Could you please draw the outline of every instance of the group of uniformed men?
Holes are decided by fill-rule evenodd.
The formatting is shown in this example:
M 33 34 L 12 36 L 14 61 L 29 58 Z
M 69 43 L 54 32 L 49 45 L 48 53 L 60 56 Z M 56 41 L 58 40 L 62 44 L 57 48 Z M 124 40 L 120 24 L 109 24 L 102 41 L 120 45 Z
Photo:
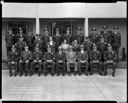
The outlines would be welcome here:
M 91 76 L 93 73 L 94 67 L 98 68 L 99 74 L 102 75 L 107 75 L 107 69 L 108 65 L 112 65 L 113 71 L 112 76 L 115 76 L 115 72 L 116 66 L 118 62 L 118 54 L 119 48 L 121 44 L 121 36 L 119 32 L 117 31 L 119 27 L 113 27 L 114 32 L 107 31 L 107 26 L 104 26 L 103 29 L 105 31 L 101 31 L 101 34 L 97 34 L 95 26 L 92 30 L 92 32 L 88 37 L 84 37 L 84 36 L 81 31 L 81 28 L 78 28 L 77 33 L 77 35 L 73 36 L 71 34 L 69 26 L 66 31 L 66 34 L 60 34 L 59 29 L 60 28 L 56 28 L 56 32 L 52 37 L 50 34 L 46 26 L 44 30 L 43 34 L 39 34 L 33 35 L 33 34 L 30 28 L 27 33 L 23 35 L 23 31 L 22 28 L 19 28 L 19 34 L 13 34 L 13 32 L 11 28 L 10 27 L 8 33 L 5 38 L 7 50 L 8 64 L 10 76 L 14 75 L 13 74 L 12 69 L 13 67 L 15 71 L 14 74 L 15 77 L 18 73 L 21 77 L 21 75 L 25 74 L 25 76 L 29 75 L 31 76 L 34 72 L 35 68 L 40 68 L 38 69 L 38 73 L 39 77 L 43 72 L 45 76 L 47 75 L 47 71 L 51 68 L 51 72 L 52 76 L 56 72 L 58 76 L 61 72 L 64 76 L 66 72 L 70 74 L 71 76 L 71 67 L 75 68 L 74 69 L 74 75 L 78 74 L 81 75 L 83 69 L 86 75 L 90 74 Z

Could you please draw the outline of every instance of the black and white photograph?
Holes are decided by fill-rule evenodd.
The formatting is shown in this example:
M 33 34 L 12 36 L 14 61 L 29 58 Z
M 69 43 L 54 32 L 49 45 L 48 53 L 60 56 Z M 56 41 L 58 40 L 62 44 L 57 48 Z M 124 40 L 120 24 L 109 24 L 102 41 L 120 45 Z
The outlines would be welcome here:
M 2 101 L 115 101 L 118 103 L 127 103 L 127 24 L 127 6 L 126 1 L 119 1 L 111 3 L 96 3 L 74 2 L 50 3 L 35 3 L 7 2 L 1 1 L 2 7 L 2 49 Z

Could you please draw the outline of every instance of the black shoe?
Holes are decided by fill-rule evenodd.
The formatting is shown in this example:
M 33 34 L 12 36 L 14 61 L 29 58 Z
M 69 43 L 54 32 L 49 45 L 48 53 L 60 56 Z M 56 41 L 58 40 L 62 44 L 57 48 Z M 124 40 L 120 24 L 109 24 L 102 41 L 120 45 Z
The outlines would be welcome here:
M 38 76 L 40 76 L 40 73 L 38 73 Z
M 76 76 L 76 74 L 78 73 L 74 72 L 74 76 Z
M 12 75 L 14 74 L 10 73 L 10 77 L 12 77 Z
M 88 76 L 88 74 L 89 73 L 85 72 L 85 75 Z
M 15 72 L 14 75 L 15 76 L 18 74 Z
M 105 71 L 104 76 L 107 76 L 107 73 Z
M 22 76 L 22 72 L 21 71 L 19 76 Z
M 79 72 L 79 76 L 81 76 L 81 72 Z
M 112 73 L 112 76 L 115 77 L 115 73 Z
M 54 73 L 51 73 L 52 76 L 54 76 Z
M 98 74 L 102 76 L 102 73 L 100 73 Z
M 61 74 L 64 76 L 65 74 L 66 73 Z
M 33 74 L 34 73 L 30 73 L 29 76 L 32 76 Z
M 91 72 L 90 75 L 93 75 L 93 72 Z
M 44 73 L 44 76 L 47 76 L 47 73 Z
M 71 74 L 72 73 L 68 72 L 69 76 L 71 76 Z
M 27 72 L 26 71 L 25 76 L 27 76 Z

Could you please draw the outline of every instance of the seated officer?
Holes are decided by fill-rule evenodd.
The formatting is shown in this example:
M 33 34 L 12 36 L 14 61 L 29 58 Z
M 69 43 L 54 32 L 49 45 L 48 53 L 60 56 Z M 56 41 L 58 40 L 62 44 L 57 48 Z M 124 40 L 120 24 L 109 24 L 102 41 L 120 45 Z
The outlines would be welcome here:
M 89 64 L 88 61 L 88 54 L 85 50 L 84 52 L 84 47 L 85 46 L 81 45 L 81 50 L 78 54 L 77 57 L 78 63 L 77 61 L 78 65 L 79 73 L 81 76 L 81 66 L 84 65 L 85 65 L 85 74 L 88 75 L 88 72 L 87 74 Z
M 93 51 L 91 51 L 89 55 L 91 56 L 89 56 L 90 58 L 90 67 L 91 71 L 90 75 L 94 74 L 93 73 L 93 66 L 95 65 L 99 65 L 97 66 L 101 69 L 99 69 L 99 74 L 101 74 L 102 62 L 100 61 L 101 59 L 101 54 L 97 49 L 97 47 L 94 43 L 93 46 Z
M 9 52 L 8 59 L 8 63 L 10 76 L 12 76 L 12 68 L 13 64 L 15 68 L 15 72 L 14 76 L 16 76 L 16 74 L 18 71 L 17 64 L 18 60 L 18 56 L 16 50 L 15 45 L 12 46 L 12 51 Z
M 77 41 L 78 40 L 74 40 L 74 42 L 72 42 L 73 50 L 74 51 L 77 53 L 79 50 L 79 45 Z
M 40 74 L 42 70 L 41 71 L 42 61 L 43 55 L 39 48 L 38 43 L 35 48 L 35 51 L 33 53 L 33 62 L 31 62 L 31 69 L 32 73 L 30 75 L 34 74 L 33 73 L 34 66 L 37 64 L 39 65 L 38 76 L 40 76 Z
M 27 45 L 26 44 L 25 49 L 26 50 L 22 51 L 20 58 L 19 64 L 20 72 L 20 77 L 22 75 L 23 71 L 25 72 L 25 76 L 27 76 L 27 73 L 30 72 L 29 67 L 30 62 L 32 59 L 32 52 L 29 50 Z M 23 70 L 23 66 L 25 63 L 25 70 Z
M 46 77 L 47 73 L 46 74 L 47 71 L 46 69 L 48 65 L 51 65 L 52 71 L 52 77 L 54 75 L 55 63 L 55 54 L 52 52 L 50 47 L 48 47 L 47 50 L 47 52 L 45 52 L 44 57 L 43 67 L 45 75 Z
M 58 73 L 60 69 L 59 68 L 60 65 L 64 66 L 63 67 L 63 76 L 65 71 L 66 67 L 65 69 L 66 63 L 65 65 L 66 58 L 66 54 L 62 51 L 62 47 L 60 45 L 59 47 L 59 51 L 56 55 L 56 70 Z M 59 76 L 59 73 L 58 74 Z
M 75 71 L 74 75 L 76 75 L 77 70 L 78 72 L 76 59 L 76 54 L 73 50 L 73 47 L 71 45 L 69 48 L 69 52 L 66 54 L 67 56 L 66 55 L 67 59 L 66 57 L 67 61 L 67 70 L 69 74 L 70 75 L 71 75 L 70 72 L 70 66 L 73 65 L 74 67 L 74 73 Z
M 115 76 L 115 72 L 116 66 L 117 56 L 116 52 L 112 50 L 112 47 L 109 43 L 108 47 L 108 51 L 105 52 L 104 57 L 105 61 L 103 65 L 104 65 L 104 73 L 105 71 L 104 75 L 107 75 L 107 65 L 112 65 L 113 67 L 113 71 L 112 76 Z

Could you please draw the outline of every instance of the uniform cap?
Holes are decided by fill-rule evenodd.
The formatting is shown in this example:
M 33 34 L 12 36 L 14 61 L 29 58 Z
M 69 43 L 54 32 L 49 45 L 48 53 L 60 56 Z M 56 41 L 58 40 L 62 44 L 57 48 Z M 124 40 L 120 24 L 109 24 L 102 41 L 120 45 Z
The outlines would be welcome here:
M 107 26 L 103 26 L 103 29 L 107 29 L 109 27 Z
M 118 29 L 118 27 L 116 26 L 112 29 Z
M 80 48 L 84 48 L 84 45 L 80 45 Z
M 92 27 L 92 31 L 96 31 L 96 30 L 95 26 L 93 29 Z

